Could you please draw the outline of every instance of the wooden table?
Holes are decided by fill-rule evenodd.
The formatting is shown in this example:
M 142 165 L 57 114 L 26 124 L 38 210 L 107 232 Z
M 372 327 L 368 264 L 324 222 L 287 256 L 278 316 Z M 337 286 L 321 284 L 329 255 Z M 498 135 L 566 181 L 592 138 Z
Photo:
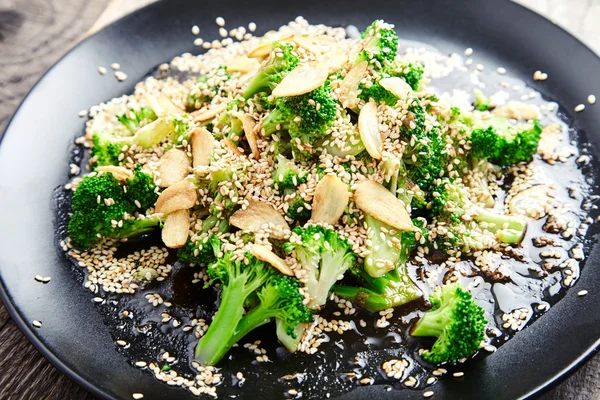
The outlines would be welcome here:
M 155 0 L 0 0 L 0 68 L 3 72 L 0 81 L 0 132 L 3 130 L 18 104 L 44 71 L 70 48 L 86 35 L 97 30 L 123 15 Z M 5 308 L 0 304 L 0 400 L 63 399 L 91 400 L 95 398 L 76 385 L 44 359 L 26 339 L 10 318 Z M 600 0 L 517 0 L 521 3 L 535 10 L 573 33 L 599 54 L 600 50 Z M 576 399 L 581 400 L 600 399 L 600 356 L 599 354 L 561 384 L 540 398 L 546 400 Z

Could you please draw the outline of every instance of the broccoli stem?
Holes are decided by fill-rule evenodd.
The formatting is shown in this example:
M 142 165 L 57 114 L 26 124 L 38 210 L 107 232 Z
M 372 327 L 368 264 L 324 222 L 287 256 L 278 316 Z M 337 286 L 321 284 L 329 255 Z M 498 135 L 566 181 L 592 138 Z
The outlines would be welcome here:
M 507 215 L 498 214 L 480 207 L 476 207 L 476 220 L 479 222 L 483 222 L 489 225 L 485 228 L 493 233 L 496 233 L 499 240 L 505 243 L 511 244 L 520 242 L 524 235 L 527 227 L 527 222 L 523 219 L 518 217 Z
M 128 225 L 112 234 L 110 236 L 116 239 L 120 239 L 134 237 L 154 230 L 158 226 L 163 222 L 161 217 L 157 216 L 133 221 Z
M 272 311 L 261 303 L 256 307 L 254 308 L 243 317 L 237 325 L 234 335 L 230 341 L 230 346 L 239 341 L 251 331 L 260 326 L 269 323 L 274 316 Z
M 244 303 L 247 296 L 243 295 L 247 290 L 246 285 L 246 279 L 243 277 L 230 277 L 228 284 L 222 288 L 220 305 L 211 323 L 210 328 L 197 344 L 195 351 L 195 358 L 201 365 L 214 365 L 224 356 L 235 342 L 230 339 L 235 335 L 238 323 L 244 314 Z
M 300 344 L 305 331 L 309 328 L 309 323 L 303 322 L 298 324 L 294 327 L 294 331 L 295 337 L 294 337 L 287 333 L 286 328 L 286 322 L 280 319 L 276 319 L 276 333 L 279 340 L 284 346 L 288 351 L 293 352 L 297 351 Z
M 445 330 L 447 321 L 451 316 L 453 303 L 442 305 L 440 308 L 426 312 L 415 327 L 411 334 L 414 336 L 433 337 L 440 337 Z

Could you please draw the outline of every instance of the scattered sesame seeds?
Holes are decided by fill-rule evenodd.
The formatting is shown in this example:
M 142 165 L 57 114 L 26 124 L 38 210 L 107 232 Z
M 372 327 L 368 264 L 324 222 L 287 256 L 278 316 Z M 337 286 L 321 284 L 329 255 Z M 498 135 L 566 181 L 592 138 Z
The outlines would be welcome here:
M 133 393 L 132 396 L 133 399 L 138 400 L 144 398 L 144 395 L 141 393 Z
M 505 68 L 501 67 L 498 67 L 496 70 L 497 73 L 503 75 L 507 72 Z
M 433 396 L 434 394 L 434 392 L 430 390 L 423 392 L 423 397 L 425 398 L 429 398 Z
M 202 46 L 205 43 L 203 39 L 201 38 L 196 38 L 194 41 L 194 45 L 200 47 L 198 46 Z
M 574 109 L 575 112 L 581 112 L 585 109 L 585 105 L 583 104 L 578 104 Z
M 220 28 L 219 31 L 219 35 L 224 38 L 228 36 L 228 33 L 226 29 L 224 28 Z
M 121 71 L 115 71 L 115 76 L 119 81 L 123 81 L 127 79 L 128 75 Z
M 111 65 L 110 63 L 110 68 L 116 71 L 117 69 L 118 71 L 121 67 L 119 63 L 112 63 Z
M 588 291 L 586 290 L 582 290 L 578 292 L 577 295 L 581 297 L 583 297 L 587 295 L 588 293 Z
M 98 71 L 101 75 L 105 75 L 107 73 L 107 69 L 105 67 L 101 66 L 98 67 Z
M 225 22 L 224 18 L 220 17 L 217 17 L 215 21 L 218 26 L 223 27 L 225 24 Z
M 454 372 L 453 375 L 453 377 L 460 378 L 458 377 L 462 377 L 464 376 L 464 372 Z
M 483 71 L 485 67 L 481 64 L 476 64 L 476 69 L 480 71 Z
M 464 52 L 464 55 L 467 56 L 467 57 L 472 55 L 473 53 L 473 49 L 471 48 L 466 48 Z
M 139 361 L 135 363 L 135 366 L 141 368 L 145 368 L 147 365 L 148 364 L 144 361 Z
M 199 35 L 200 33 L 200 28 L 196 25 L 194 25 L 191 30 L 192 34 L 195 35 Z
M 590 94 L 587 98 L 588 103 L 592 105 L 596 103 L 596 96 L 592 94 Z
M 536 81 L 545 81 L 548 77 L 548 75 L 538 70 L 536 71 L 535 71 L 533 75 L 533 79 Z
M 39 282 L 45 284 L 50 282 L 51 281 L 51 277 L 44 277 L 40 275 L 35 275 L 34 279 Z
M 39 328 L 43 325 L 42 324 L 40 321 L 36 320 L 35 319 L 32 323 L 33 326 L 37 328 Z

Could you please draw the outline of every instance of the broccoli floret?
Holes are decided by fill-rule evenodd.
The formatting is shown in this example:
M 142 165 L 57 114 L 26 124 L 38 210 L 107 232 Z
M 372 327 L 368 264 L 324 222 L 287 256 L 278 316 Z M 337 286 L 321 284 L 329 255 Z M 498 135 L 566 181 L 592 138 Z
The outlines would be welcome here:
M 144 149 L 150 148 L 168 138 L 175 144 L 179 144 L 184 140 L 189 140 L 189 134 L 193 126 L 194 126 L 188 115 L 172 115 L 174 116 L 161 117 L 145 125 L 138 129 L 133 136 L 118 136 L 112 133 L 104 132 L 95 132 L 92 137 L 93 145 L 91 152 L 96 159 L 96 165 L 119 165 L 119 155 L 123 146 L 130 146 L 134 144 Z
M 155 112 L 151 109 L 143 106 L 140 110 L 136 110 L 132 109 L 129 112 L 119 116 L 117 116 L 118 121 L 120 122 L 133 134 L 143 125 L 151 122 L 157 119 Z
M 527 229 L 527 221 L 521 217 L 500 214 L 474 204 L 469 198 L 467 191 L 461 184 L 444 179 L 436 191 L 438 195 L 431 209 L 438 213 L 437 218 L 445 222 L 439 231 L 437 241 L 442 247 L 457 246 L 462 248 L 465 253 L 481 250 L 492 247 L 498 242 L 510 244 L 515 244 L 521 241 Z
M 413 123 L 404 129 L 404 134 L 408 138 L 413 138 L 417 140 L 407 140 L 409 143 L 403 155 L 403 159 L 410 179 L 415 184 L 424 192 L 430 192 L 430 188 L 434 183 L 435 180 L 441 177 L 446 167 L 447 155 L 445 142 L 441 133 L 437 127 L 426 128 L 426 114 L 424 109 L 416 98 L 408 108 Z
M 362 34 L 362 50 L 357 59 L 357 63 L 365 60 L 376 65 L 380 68 L 387 63 L 393 62 L 397 54 L 398 46 L 398 37 L 392 25 L 388 24 L 381 20 L 375 20 Z
M 228 104 L 225 112 L 219 117 L 215 126 L 219 130 L 214 133 L 217 138 L 226 138 L 236 146 L 240 144 L 241 137 L 244 131 L 242 122 L 238 117 L 238 107 L 242 104 L 242 100 L 234 100 Z
M 296 222 L 301 225 L 306 223 L 311 217 L 311 211 L 306 205 L 306 201 L 299 195 L 295 196 L 287 201 L 288 205 L 288 209 L 285 215 L 292 220 Z
M 296 150 L 307 151 L 310 157 L 310 150 L 320 138 L 324 136 L 327 130 L 333 123 L 336 116 L 336 101 L 332 94 L 330 85 L 326 82 L 323 86 L 309 93 L 299 96 L 279 98 L 276 100 L 275 107 L 262 122 L 262 127 L 264 134 L 268 135 L 281 130 L 288 131 L 291 138 L 290 142 L 294 151 L 294 157 L 297 153 Z
M 421 297 L 422 293 L 408 275 L 406 264 L 411 253 L 419 242 L 414 231 L 399 234 L 400 245 L 397 247 L 399 254 L 392 250 L 384 255 L 399 255 L 394 268 L 380 277 L 374 277 L 369 274 L 366 265 L 352 269 L 353 274 L 358 278 L 361 286 L 334 285 L 334 291 L 337 295 L 373 312 L 378 312 L 390 308 L 401 306 Z M 413 220 L 413 224 L 419 229 L 419 235 L 425 235 L 426 231 L 421 220 Z
M 143 213 L 145 209 L 153 206 L 158 196 L 154 191 L 154 185 L 151 177 L 141 171 L 141 168 L 137 167 L 132 178 L 120 183 L 111 173 L 105 173 L 84 177 L 72 197 L 72 203 L 73 213 L 69 221 L 68 228 L 69 237 L 76 248 L 84 249 L 96 244 L 101 237 L 118 239 L 136 236 L 150 231 L 161 224 L 161 218 L 154 216 L 137 220 L 132 216 L 137 213 Z M 124 191 L 123 186 L 127 186 L 127 192 Z
M 470 139 L 471 141 L 471 155 L 477 159 L 486 159 L 495 164 L 503 167 L 514 165 L 520 162 L 529 162 L 536 152 L 542 131 L 542 127 L 537 121 L 533 121 L 533 125 L 525 127 L 516 127 L 512 125 L 504 118 L 497 117 L 489 121 L 493 124 L 485 128 L 477 128 L 472 131 Z
M 194 111 L 210 104 L 215 97 L 223 94 L 222 88 L 223 84 L 230 80 L 231 76 L 226 72 L 226 68 L 221 66 L 212 70 L 207 74 L 199 77 L 197 82 L 190 91 L 187 98 L 187 104 L 186 104 L 188 111 Z
M 372 99 L 380 103 L 384 103 L 392 106 L 397 103 L 398 97 L 383 87 L 379 82 L 382 78 L 397 77 L 403 78 L 410 87 L 414 90 L 418 90 L 420 81 L 423 76 L 423 67 L 419 64 L 398 65 L 395 63 L 392 65 L 384 68 L 378 72 L 378 76 L 375 81 L 367 83 L 360 83 L 359 87 L 360 91 L 358 97 L 367 102 Z
M 222 243 L 216 234 L 212 234 L 209 236 L 205 233 L 200 240 L 195 241 L 191 239 L 188 240 L 185 245 L 178 250 L 177 255 L 178 260 L 184 263 L 199 265 L 208 265 L 216 260 L 221 248 Z
M 480 343 L 484 340 L 487 321 L 484 316 L 484 311 L 472 298 L 471 294 L 459 284 L 453 284 L 440 287 L 429 297 L 433 308 L 426 312 L 416 324 L 411 335 L 418 337 L 433 337 L 437 338 L 432 348 L 421 355 L 423 359 L 432 364 L 438 364 L 446 362 L 456 362 L 472 355 L 479 350 Z
M 304 305 L 299 283 L 293 278 L 283 276 L 274 268 L 270 265 L 266 264 L 249 254 L 245 254 L 245 260 L 240 259 L 232 252 L 227 252 L 206 270 L 212 279 L 221 283 L 220 305 L 207 331 L 196 346 L 195 353 L 195 359 L 203 365 L 214 365 L 219 362 L 231 347 L 253 329 L 268 322 L 274 318 L 284 320 L 288 328 L 287 332 L 292 333 L 295 325 L 301 322 L 309 321 L 311 317 L 311 311 Z M 259 302 L 254 307 L 246 312 L 245 305 L 255 303 L 247 301 L 251 296 L 257 296 Z
M 319 225 L 305 225 L 307 226 L 294 228 L 293 232 L 296 236 L 296 240 L 285 243 L 285 250 L 289 252 L 294 251 L 298 260 L 307 273 L 306 290 L 310 299 L 308 306 L 314 310 L 326 304 L 330 289 L 335 283 L 354 263 L 356 257 L 347 241 L 333 230 Z
M 477 110 L 482 111 L 486 111 L 490 109 L 491 107 L 489 98 L 486 97 L 480 89 L 476 88 L 474 90 L 475 99 L 474 102 L 474 106 Z
M 268 59 L 258 71 L 256 75 L 246 88 L 244 92 L 245 99 L 248 99 L 254 95 L 263 92 L 269 94 L 275 87 L 287 74 L 296 67 L 299 61 L 298 56 L 294 54 L 294 50 L 292 46 L 288 44 L 277 42 L 273 42 L 272 46 L 272 50 Z M 280 54 L 283 56 L 278 56 Z
M 311 215 L 311 211 L 306 206 L 305 200 L 301 197 L 298 191 L 298 186 L 306 182 L 307 178 L 307 173 L 303 169 L 281 155 L 276 155 L 276 167 L 273 173 L 274 188 L 276 188 L 283 199 L 288 205 L 286 216 L 292 220 L 301 224 L 307 222 Z

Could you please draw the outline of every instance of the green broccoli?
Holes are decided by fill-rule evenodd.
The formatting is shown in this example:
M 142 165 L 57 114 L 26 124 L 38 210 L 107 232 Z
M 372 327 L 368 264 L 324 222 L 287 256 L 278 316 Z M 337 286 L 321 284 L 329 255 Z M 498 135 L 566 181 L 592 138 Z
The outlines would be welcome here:
M 490 109 L 491 107 L 489 98 L 486 97 L 480 89 L 476 88 L 474 90 L 475 99 L 474 102 L 474 106 L 477 110 L 482 111 L 486 111 Z
M 151 122 L 157 119 L 156 115 L 152 109 L 143 106 L 140 110 L 136 110 L 132 109 L 129 112 L 119 116 L 117 116 L 118 121 L 122 123 L 128 130 L 130 132 L 134 134 L 141 126 Z
M 265 135 L 269 135 L 281 130 L 288 131 L 291 138 L 290 142 L 294 151 L 295 158 L 298 153 L 305 153 L 304 147 L 312 148 L 316 141 L 325 135 L 326 131 L 333 124 L 336 114 L 336 101 L 332 94 L 329 84 L 325 83 L 322 87 L 318 88 L 311 92 L 300 96 L 278 98 L 275 103 L 275 107 L 262 122 L 262 129 Z
M 242 122 L 238 116 L 238 108 L 241 104 L 243 100 L 234 100 L 228 104 L 225 112 L 220 115 L 215 126 L 219 130 L 215 132 L 215 136 L 218 138 L 224 137 L 231 141 L 235 146 L 238 146 L 244 132 Z
M 494 164 L 504 167 L 513 165 L 523 162 L 530 161 L 533 156 L 536 152 L 541 137 L 542 127 L 537 121 L 533 121 L 533 125 L 529 125 L 525 127 L 514 127 L 506 118 L 496 117 L 485 122 L 491 124 L 486 128 L 477 128 L 472 131 L 470 139 L 471 141 L 471 155 L 477 159 L 487 159 Z
M 306 291 L 310 299 L 308 306 L 313 309 L 319 308 L 326 303 L 331 288 L 355 262 L 356 257 L 347 241 L 333 230 L 319 225 L 305 225 L 307 226 L 294 228 L 293 232 L 296 236 L 296 240 L 287 242 L 284 247 L 287 252 L 294 251 L 298 260 L 302 267 L 307 273 Z
M 471 294 L 459 284 L 449 284 L 437 289 L 429 298 L 433 308 L 426 312 L 419 320 L 410 334 L 416 337 L 433 337 L 437 338 L 432 348 L 421 355 L 423 359 L 432 364 L 440 364 L 446 362 L 456 362 L 472 355 L 479 350 L 480 344 L 484 339 L 487 322 L 484 316 L 484 311 L 472 298 Z
M 311 211 L 306 207 L 306 203 L 304 199 L 298 191 L 298 186 L 306 182 L 307 178 L 307 172 L 293 162 L 280 155 L 276 155 L 276 167 L 273 172 L 273 185 L 280 195 L 288 205 L 286 216 L 292 220 L 301 224 L 307 222 L 311 215 Z
M 102 237 L 117 239 L 132 237 L 148 232 L 159 226 L 162 221 L 160 217 L 153 216 L 146 218 L 134 218 L 135 213 L 142 213 L 148 208 L 153 206 L 158 196 L 155 192 L 155 188 L 151 176 L 144 173 L 139 165 L 135 168 L 133 177 L 123 182 L 118 181 L 111 173 L 104 173 L 86 176 L 80 183 L 72 197 L 72 205 L 73 211 L 68 224 L 68 231 L 71 242 L 76 248 L 84 249 L 94 245 Z M 127 192 L 123 191 L 126 186 Z
M 216 260 L 221 249 L 222 243 L 216 234 L 207 235 L 206 233 L 201 236 L 201 239 L 195 241 L 190 238 L 183 247 L 178 250 L 177 255 L 178 260 L 184 263 L 199 265 L 208 265 Z
M 293 334 L 295 325 L 302 322 L 308 322 L 312 317 L 311 312 L 303 303 L 299 282 L 293 278 L 283 276 L 272 266 L 264 263 L 249 254 L 245 254 L 245 260 L 240 259 L 232 252 L 226 252 L 224 256 L 208 267 L 207 272 L 212 279 L 220 282 L 221 286 L 220 305 L 206 333 L 200 340 L 195 349 L 195 359 L 203 365 L 214 365 L 220 361 L 231 347 L 249 332 L 275 318 L 285 321 L 288 333 Z M 253 296 L 257 296 L 259 303 L 246 312 L 245 306 L 252 302 L 246 301 Z
M 460 247 L 467 253 L 493 247 L 497 239 L 500 243 L 514 244 L 519 243 L 523 238 L 527 228 L 527 223 L 524 218 L 517 216 L 503 215 L 477 205 L 470 200 L 466 189 L 459 183 L 444 179 L 435 191 L 438 195 L 432 203 L 432 215 L 437 214 L 437 219 L 445 222 L 438 234 L 442 234 L 436 241 L 444 247 Z
M 392 25 L 388 24 L 381 20 L 375 20 L 362 34 L 362 50 L 357 59 L 356 63 L 366 60 L 370 63 L 374 64 L 380 68 L 386 64 L 393 62 L 397 54 L 398 48 L 398 37 Z
M 412 251 L 419 242 L 414 231 L 391 235 L 393 239 L 399 239 L 400 243 L 395 248 L 379 253 L 396 261 L 393 269 L 380 276 L 371 276 L 368 266 L 352 268 L 352 273 L 358 278 L 360 286 L 335 285 L 333 289 L 338 296 L 348 300 L 372 312 L 377 312 L 406 304 L 421 297 L 422 293 L 408 275 L 406 264 Z M 418 228 L 421 235 L 426 235 L 422 220 L 413 220 L 413 224 Z M 374 220 L 371 229 L 378 221 Z M 380 226 L 386 225 L 380 222 Z M 388 227 L 390 232 L 392 228 Z
M 360 92 L 358 98 L 368 102 L 370 98 L 380 103 L 384 103 L 392 106 L 397 103 L 398 97 L 383 87 L 379 82 L 382 79 L 390 77 L 398 77 L 403 78 L 410 87 L 414 90 L 418 90 L 420 82 L 423 76 L 423 65 L 410 63 L 406 65 L 395 62 L 392 65 L 384 67 L 382 70 L 378 71 L 378 76 L 376 80 L 367 84 L 363 83 L 359 85 Z
M 244 92 L 244 98 L 247 99 L 258 93 L 265 93 L 270 94 L 277 84 L 292 70 L 298 65 L 299 59 L 295 53 L 292 45 L 278 42 L 273 42 L 271 54 L 267 60 L 259 70 L 251 82 L 249 83 Z
M 199 77 L 196 84 L 192 88 L 189 93 L 186 102 L 186 108 L 190 112 L 208 105 L 217 96 L 223 95 L 222 86 L 232 78 L 226 71 L 225 66 L 221 66 L 212 70 L 207 74 Z

